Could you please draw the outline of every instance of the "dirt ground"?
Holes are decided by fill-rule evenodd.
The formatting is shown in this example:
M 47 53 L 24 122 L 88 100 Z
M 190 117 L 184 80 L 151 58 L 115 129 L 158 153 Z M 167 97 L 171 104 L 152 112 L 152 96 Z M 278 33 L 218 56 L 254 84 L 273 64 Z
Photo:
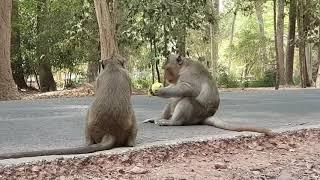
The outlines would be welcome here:
M 114 155 L 101 155 L 84 158 L 64 159 L 60 159 L 50 162 L 44 161 L 31 164 L 26 164 L 15 166 L 0 167 L 0 179 L 95 179 L 162 179 L 166 180 L 199 179 L 199 180 L 208 179 L 212 180 L 217 179 L 225 180 L 232 179 L 246 180 L 259 179 L 279 179 L 283 180 L 298 179 L 320 179 L 320 129 L 313 129 L 311 130 L 302 130 L 295 132 L 290 132 L 282 133 L 274 137 L 266 137 L 262 136 L 254 137 L 245 137 L 178 144 L 173 146 L 155 147 L 147 149 L 129 152 L 124 154 Z

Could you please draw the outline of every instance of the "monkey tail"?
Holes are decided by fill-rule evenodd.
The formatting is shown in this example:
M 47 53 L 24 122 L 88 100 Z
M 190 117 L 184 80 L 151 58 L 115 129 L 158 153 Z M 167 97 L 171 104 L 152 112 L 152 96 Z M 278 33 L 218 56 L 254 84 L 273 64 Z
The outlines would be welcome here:
M 100 143 L 87 146 L 76 147 L 72 148 L 60 149 L 46 150 L 34 151 L 26 152 L 10 153 L 0 154 L 0 160 L 7 159 L 13 159 L 27 157 L 45 156 L 54 155 L 65 155 L 78 154 L 82 154 L 91 153 L 99 151 L 111 149 L 115 144 L 115 138 L 111 136 L 108 136 L 108 139 Z
M 212 116 L 207 118 L 203 121 L 203 124 L 212 126 L 223 129 L 228 130 L 240 132 L 246 131 L 253 132 L 263 133 L 268 136 L 273 136 L 274 134 L 270 129 L 257 127 L 245 125 L 234 125 L 228 122 L 226 122 L 222 120 Z

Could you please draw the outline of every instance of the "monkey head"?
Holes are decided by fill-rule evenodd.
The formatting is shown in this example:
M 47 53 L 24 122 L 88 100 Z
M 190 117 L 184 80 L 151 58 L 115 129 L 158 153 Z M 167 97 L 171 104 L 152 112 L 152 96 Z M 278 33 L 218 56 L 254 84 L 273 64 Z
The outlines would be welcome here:
M 114 63 L 119 65 L 123 68 L 125 68 L 127 61 L 127 59 L 119 55 L 113 55 L 110 57 L 99 61 L 102 66 L 103 70 L 107 64 L 110 63 Z
M 185 64 L 186 58 L 182 56 L 173 54 L 170 54 L 167 59 L 165 63 L 162 68 L 164 69 L 164 77 L 168 83 L 174 84 L 178 81 L 179 77 L 179 73 L 184 64 Z

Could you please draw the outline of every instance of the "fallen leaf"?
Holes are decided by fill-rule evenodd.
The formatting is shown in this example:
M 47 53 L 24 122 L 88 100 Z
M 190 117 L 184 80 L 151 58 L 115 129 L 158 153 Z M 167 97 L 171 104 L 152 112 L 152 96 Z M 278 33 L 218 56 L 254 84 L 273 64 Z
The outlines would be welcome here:
M 141 168 L 137 166 L 136 166 L 134 167 L 130 170 L 131 175 L 132 174 L 145 174 L 149 172 L 147 169 Z

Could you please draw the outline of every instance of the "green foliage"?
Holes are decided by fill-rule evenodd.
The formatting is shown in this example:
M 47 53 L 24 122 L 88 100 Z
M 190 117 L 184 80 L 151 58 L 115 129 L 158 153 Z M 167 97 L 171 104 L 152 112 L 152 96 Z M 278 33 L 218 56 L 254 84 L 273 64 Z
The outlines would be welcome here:
M 239 83 L 234 75 L 230 74 L 232 75 L 228 75 L 227 73 L 222 73 L 219 77 L 218 81 L 218 85 L 221 87 L 230 88 L 235 88 L 239 87 Z
M 37 65 L 41 55 L 37 55 L 36 52 L 37 43 L 41 43 L 49 47 L 49 59 L 52 66 L 57 70 L 64 69 L 68 69 L 71 71 L 76 71 L 75 66 L 92 59 L 97 60 L 98 54 L 98 34 L 93 5 L 86 0 L 79 1 L 77 0 L 65 0 L 48 1 L 47 7 L 49 12 L 41 15 L 46 18 L 41 25 L 46 29 L 42 32 L 38 32 L 37 16 L 41 16 L 37 13 L 36 6 L 41 1 L 31 0 L 24 0 L 19 2 L 20 9 L 19 10 L 20 19 L 16 21 L 13 17 L 13 26 L 20 28 L 22 59 L 23 63 L 33 67 L 32 69 L 37 70 Z M 39 41 L 40 36 L 42 36 L 45 41 Z M 27 75 L 32 72 L 26 72 Z M 18 53 L 17 51 L 14 55 Z
M 133 84 L 134 88 L 139 89 L 146 89 L 150 86 L 151 82 L 151 81 L 144 77 L 141 77 L 133 80 Z
M 204 28 L 203 24 L 207 23 L 210 19 L 213 19 L 207 6 L 207 1 L 198 1 L 166 0 L 154 1 L 148 0 L 136 1 L 120 0 L 119 5 L 122 9 L 122 18 L 121 24 L 118 29 L 118 34 L 119 44 L 122 50 L 124 46 L 134 48 L 139 51 L 140 50 L 139 46 L 147 46 L 150 51 L 150 41 L 156 44 L 156 49 L 152 52 L 157 54 L 160 58 L 166 55 L 170 45 L 173 46 L 177 44 L 178 39 L 182 37 L 181 29 L 185 28 L 198 30 Z M 142 59 L 146 59 L 145 53 Z
M 118 5 L 115 11 L 116 17 L 117 40 L 121 53 L 129 59 L 129 70 L 133 75 L 133 83 L 136 88 L 148 88 L 151 83 L 151 65 L 158 61 L 160 68 L 167 54 L 171 47 L 176 48 L 179 40 L 186 38 L 185 46 L 195 60 L 200 59 L 205 66 L 210 67 L 210 44 L 209 23 L 219 22 L 219 50 L 218 85 L 225 87 L 237 87 L 241 86 L 256 87 L 274 86 L 274 74 L 273 70 L 275 58 L 273 36 L 273 19 L 272 2 L 263 0 L 256 1 L 252 0 L 224 0 L 223 8 L 219 15 L 212 12 L 209 0 L 194 1 L 174 0 L 161 0 L 157 1 L 147 0 L 117 0 Z M 88 0 L 47 0 L 47 13 L 37 13 L 37 4 L 45 1 L 35 0 L 17 0 L 19 7 L 19 18 L 12 17 L 12 32 L 13 36 L 20 32 L 21 43 L 19 52 L 16 46 L 12 46 L 12 65 L 13 69 L 20 64 L 23 68 L 23 74 L 26 76 L 37 73 L 40 58 L 44 54 L 37 54 L 37 48 L 39 44 L 49 47 L 47 52 L 49 60 L 55 72 L 60 71 L 80 74 L 78 79 L 84 80 L 86 70 L 84 64 L 99 60 L 99 35 L 93 2 Z M 306 14 L 310 23 L 308 30 L 308 41 L 316 44 L 320 42 L 316 29 L 320 23 L 320 4 L 318 0 L 311 0 L 307 2 L 308 7 Z M 255 12 L 255 3 L 261 3 L 263 8 L 265 38 L 260 34 Z M 233 42 L 230 43 L 231 21 L 237 9 L 237 14 Z M 41 25 L 46 28 L 40 33 L 38 28 L 39 24 L 38 17 L 46 18 Z M 295 76 L 295 84 L 301 79 Z M 287 27 L 287 15 L 284 23 Z
M 301 80 L 300 76 L 293 76 L 294 85 L 295 84 L 300 84 Z
M 276 72 L 274 71 L 269 70 L 265 72 L 263 78 L 261 79 L 256 80 L 252 81 L 246 81 L 243 86 L 246 87 L 271 87 L 275 86 Z
M 269 64 L 273 64 L 274 59 L 273 58 L 273 47 L 271 39 L 263 38 L 259 35 L 257 31 L 253 31 L 252 29 L 258 29 L 256 24 L 253 20 L 249 20 L 246 26 L 241 29 L 239 33 L 237 33 L 237 39 L 234 44 L 234 45 L 226 49 L 226 58 L 236 65 L 238 70 L 241 71 L 244 78 L 251 75 L 257 78 L 261 78 L 263 74 L 264 68 Z M 263 59 L 263 54 L 267 55 L 266 59 Z M 269 45 L 271 46 L 264 46 Z
M 218 83 L 219 87 L 230 88 L 235 88 L 239 87 L 240 84 L 239 83 L 237 80 L 237 78 L 232 74 L 228 74 L 227 69 L 227 67 L 223 66 L 219 65 L 221 66 L 218 66 Z

